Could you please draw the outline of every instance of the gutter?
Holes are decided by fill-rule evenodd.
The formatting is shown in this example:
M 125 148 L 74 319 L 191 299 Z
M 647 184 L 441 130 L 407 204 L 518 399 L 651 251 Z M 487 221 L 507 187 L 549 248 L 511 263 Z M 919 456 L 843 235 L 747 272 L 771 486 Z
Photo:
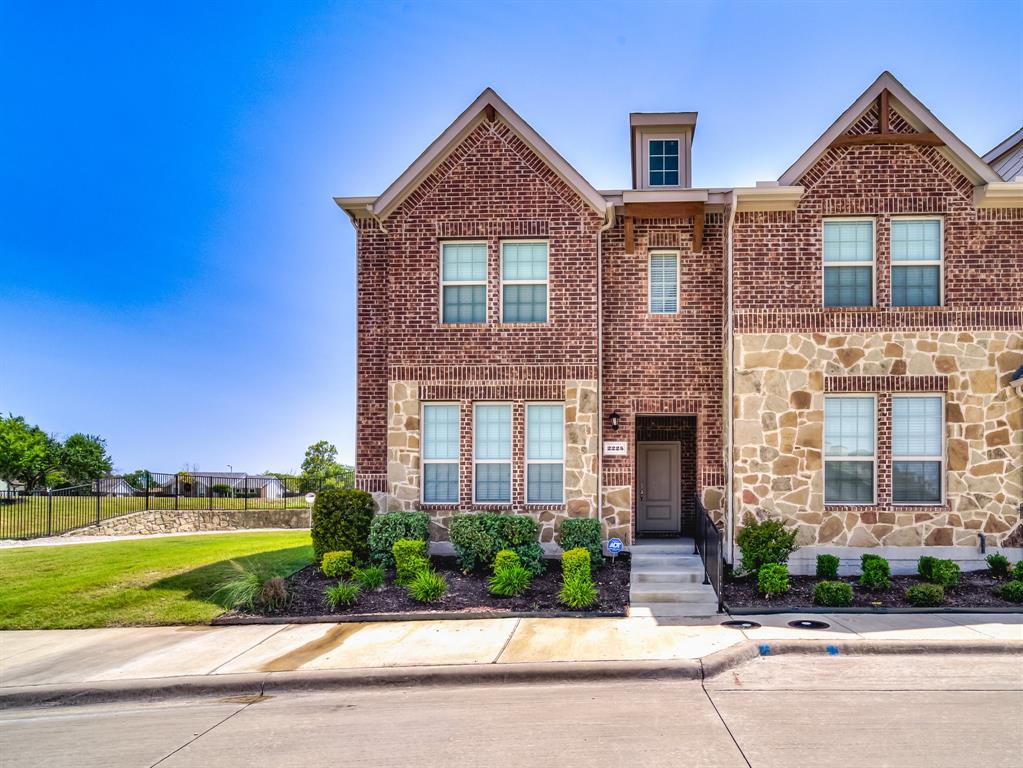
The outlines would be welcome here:
M 597 507 L 595 511 L 596 519 L 603 521 L 604 496 L 605 492 L 603 478 L 603 339 L 603 310 L 602 299 L 603 293 L 602 270 L 602 234 L 614 226 L 616 219 L 614 203 L 607 203 L 605 211 L 605 221 L 598 230 L 596 234 L 597 276 L 597 366 L 598 370 L 597 389 L 598 416 L 597 421 L 598 450 L 597 485 Z
M 738 198 L 736 191 L 732 190 L 730 194 L 730 203 L 728 207 L 728 221 L 725 229 L 727 242 L 726 287 L 726 342 L 727 374 L 725 378 L 726 468 L 726 530 L 725 530 L 727 557 L 729 563 L 735 564 L 734 519 L 734 440 L 733 415 L 734 361 L 733 274 L 733 234 Z

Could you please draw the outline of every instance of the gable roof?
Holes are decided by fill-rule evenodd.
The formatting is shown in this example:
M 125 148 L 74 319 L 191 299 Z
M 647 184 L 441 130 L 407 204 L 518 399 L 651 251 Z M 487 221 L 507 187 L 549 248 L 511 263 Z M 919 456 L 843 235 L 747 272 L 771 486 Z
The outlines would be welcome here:
M 999 176 L 1006 181 L 1012 181 L 1019 176 L 1023 176 L 1023 126 L 1021 128 L 983 156 L 983 160 L 988 163 Z
M 976 185 L 1003 181 L 990 166 L 946 127 L 888 71 L 884 71 L 838 119 L 778 178 L 781 185 L 794 185 L 824 154 L 835 139 L 841 136 L 868 111 L 884 90 L 889 92 L 894 107 L 918 130 L 930 131 L 945 145 L 939 149 Z
M 366 211 L 377 220 L 385 220 L 450 153 L 474 129 L 485 119 L 496 119 L 497 116 L 553 170 L 591 207 L 602 216 L 606 214 L 607 204 L 603 196 L 587 181 L 492 89 L 488 87 L 450 124 L 403 173 L 376 198 L 335 198 L 337 204 L 353 215 Z

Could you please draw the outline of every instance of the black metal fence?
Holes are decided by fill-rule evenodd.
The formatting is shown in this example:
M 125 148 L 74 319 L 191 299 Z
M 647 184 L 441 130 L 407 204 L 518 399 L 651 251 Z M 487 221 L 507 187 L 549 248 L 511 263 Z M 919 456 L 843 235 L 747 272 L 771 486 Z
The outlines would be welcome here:
M 306 508 L 305 494 L 310 491 L 316 492 L 326 486 L 354 487 L 354 471 L 348 471 L 313 483 L 304 482 L 298 478 L 234 473 L 221 474 L 182 472 L 172 474 L 143 472 L 105 477 L 88 484 L 69 488 L 35 490 L 30 492 L 14 490 L 0 491 L 0 539 L 23 539 L 54 535 L 100 523 L 105 520 L 135 512 L 154 510 L 254 510 Z
M 704 583 L 710 583 L 713 587 L 717 596 L 719 612 L 723 610 L 724 541 L 722 532 L 716 526 L 697 495 L 695 500 L 696 518 L 696 528 L 694 538 L 696 553 L 700 554 L 703 562 L 705 573 Z

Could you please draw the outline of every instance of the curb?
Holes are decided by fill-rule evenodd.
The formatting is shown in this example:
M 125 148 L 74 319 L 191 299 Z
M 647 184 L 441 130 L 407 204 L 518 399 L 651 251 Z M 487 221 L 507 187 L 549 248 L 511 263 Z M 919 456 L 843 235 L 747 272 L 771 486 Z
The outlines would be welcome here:
M 607 618 L 627 618 L 627 612 L 601 611 L 551 611 L 545 612 L 513 611 L 502 612 L 488 611 L 464 611 L 458 612 L 371 613 L 355 614 L 330 614 L 292 617 L 222 616 L 215 618 L 210 622 L 210 626 L 265 625 L 324 623 L 351 623 L 419 621 L 542 618 L 567 618 L 584 619 Z
M 622 680 L 701 680 L 714 677 L 759 657 L 786 655 L 849 655 L 998 654 L 1023 655 L 1023 643 L 999 640 L 959 642 L 946 641 L 792 640 L 758 642 L 747 640 L 699 659 L 631 661 L 561 662 L 435 666 L 205 675 L 61 685 L 24 686 L 0 689 L 0 709 L 130 702 L 147 703 L 178 698 L 268 696 L 296 693 L 417 685 L 451 686 L 487 684 L 491 685 Z
M 955 607 L 918 608 L 914 607 L 828 607 L 818 606 L 766 608 L 744 608 L 732 607 L 725 603 L 724 608 L 726 613 L 735 616 L 788 614 L 848 614 L 861 615 L 886 614 L 1023 614 L 1023 607 L 1008 606 L 967 608 Z

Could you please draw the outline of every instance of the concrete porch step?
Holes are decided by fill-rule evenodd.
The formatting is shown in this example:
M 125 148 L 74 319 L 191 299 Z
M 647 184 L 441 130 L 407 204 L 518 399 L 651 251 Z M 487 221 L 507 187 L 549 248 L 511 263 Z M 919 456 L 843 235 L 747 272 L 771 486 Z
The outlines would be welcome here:
M 702 582 L 704 576 L 703 569 L 657 568 L 638 568 L 633 566 L 631 573 L 633 583 L 687 583 Z
M 692 539 L 649 539 L 636 541 L 629 549 L 634 558 L 637 554 L 668 554 L 691 555 L 695 549 Z
M 676 603 L 630 603 L 628 615 L 634 617 L 695 618 L 721 616 L 723 621 L 728 614 L 717 614 L 717 601 L 709 602 L 680 604 Z
M 631 563 L 633 569 L 640 568 L 678 569 L 689 570 L 697 569 L 702 571 L 703 565 L 700 556 L 671 554 L 633 554 Z
M 672 584 L 634 584 L 630 591 L 630 601 L 641 603 L 697 603 L 717 600 L 712 587 L 701 583 L 694 582 L 688 583 L 684 582 Z

